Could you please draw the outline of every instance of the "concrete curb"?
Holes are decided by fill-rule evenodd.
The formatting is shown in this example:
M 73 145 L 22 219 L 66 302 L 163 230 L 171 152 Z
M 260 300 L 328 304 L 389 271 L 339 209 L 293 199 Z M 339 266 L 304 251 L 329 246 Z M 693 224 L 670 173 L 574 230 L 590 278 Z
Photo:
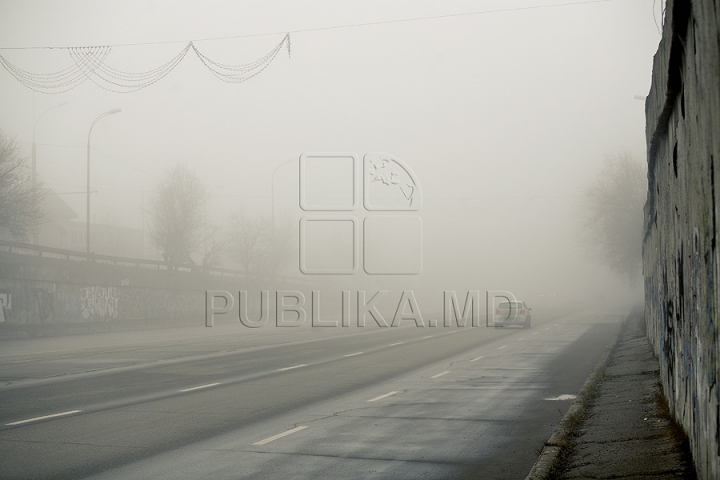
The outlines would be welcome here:
M 545 444 L 536 462 L 533 466 L 525 480 L 543 480 L 547 479 L 551 469 L 567 442 L 571 430 L 572 418 L 580 412 L 587 403 L 589 391 L 601 378 L 610 360 L 612 354 L 624 333 L 634 313 L 634 310 L 622 322 L 617 334 L 582 387 L 575 401 L 566 412 L 557 428 Z

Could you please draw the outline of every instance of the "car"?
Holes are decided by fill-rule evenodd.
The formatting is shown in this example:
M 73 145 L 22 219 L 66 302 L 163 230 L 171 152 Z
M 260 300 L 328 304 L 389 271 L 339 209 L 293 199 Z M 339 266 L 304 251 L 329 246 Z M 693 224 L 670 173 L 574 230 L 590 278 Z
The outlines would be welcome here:
M 493 323 L 496 328 L 513 325 L 523 326 L 523 328 L 529 329 L 531 326 L 531 313 L 532 309 L 528 307 L 526 303 L 522 301 L 506 301 L 499 304 L 495 311 L 495 314 L 493 318 Z

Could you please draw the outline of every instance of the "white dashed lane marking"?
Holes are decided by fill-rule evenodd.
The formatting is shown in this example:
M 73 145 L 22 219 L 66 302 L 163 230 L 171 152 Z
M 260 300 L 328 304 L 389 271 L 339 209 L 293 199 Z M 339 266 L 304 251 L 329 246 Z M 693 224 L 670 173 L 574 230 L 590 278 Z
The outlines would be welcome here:
M 301 365 L 297 365 L 289 367 L 278 369 L 278 371 L 285 371 L 289 370 L 303 367 L 308 366 L 305 364 L 299 364 Z
M 437 378 L 439 377 L 447 374 L 451 372 L 448 371 L 445 371 L 430 377 L 432 379 Z
M 258 446 L 266 444 L 278 439 L 292 434 L 307 428 L 307 426 L 299 426 L 294 428 L 273 436 L 267 438 L 252 444 Z
M 390 392 L 379 396 L 369 400 L 366 401 L 368 402 L 373 402 L 386 398 L 395 394 L 399 392 L 396 391 L 392 391 Z
M 212 384 L 208 384 L 179 390 L 179 392 L 188 392 L 211 387 L 221 384 L 219 383 L 210 383 Z
M 24 424 L 58 417 L 70 415 L 81 412 L 81 410 L 71 410 L 73 411 L 62 412 L 60 413 L 47 415 L 28 419 L 9 423 L 6 424 L 6 426 L 12 426 Z

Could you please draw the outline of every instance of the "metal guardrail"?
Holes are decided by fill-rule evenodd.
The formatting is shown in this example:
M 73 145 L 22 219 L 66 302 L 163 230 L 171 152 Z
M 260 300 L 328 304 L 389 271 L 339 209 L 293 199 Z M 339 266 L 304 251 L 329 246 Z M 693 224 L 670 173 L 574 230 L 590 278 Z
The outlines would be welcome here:
M 247 275 L 243 271 L 219 267 L 184 264 L 173 266 L 164 261 L 148 259 L 142 259 L 95 254 L 88 254 L 84 252 L 56 248 L 10 241 L 0 240 L 0 252 L 22 255 L 29 255 L 41 258 L 53 258 L 74 261 L 81 261 L 120 266 L 132 266 L 142 268 L 153 268 L 157 270 L 172 270 L 190 273 L 197 273 L 221 277 L 226 277 L 248 279 Z M 251 275 L 252 281 L 262 281 L 279 282 L 288 286 L 293 285 L 298 287 L 309 286 L 316 286 L 318 283 L 317 279 L 301 278 L 285 275 L 260 275 L 255 274 Z M 337 282 L 333 280 L 331 284 L 337 286 Z
M 0 240 L 0 251 L 22 255 L 29 255 L 47 258 L 56 258 L 77 261 L 88 261 L 119 266 L 132 266 L 148 268 L 154 268 L 158 270 L 168 270 L 174 268 L 165 261 L 111 256 L 82 252 L 10 241 Z M 193 272 L 200 272 L 219 276 L 246 277 L 244 272 L 236 270 L 217 267 L 184 264 L 173 267 L 178 271 Z

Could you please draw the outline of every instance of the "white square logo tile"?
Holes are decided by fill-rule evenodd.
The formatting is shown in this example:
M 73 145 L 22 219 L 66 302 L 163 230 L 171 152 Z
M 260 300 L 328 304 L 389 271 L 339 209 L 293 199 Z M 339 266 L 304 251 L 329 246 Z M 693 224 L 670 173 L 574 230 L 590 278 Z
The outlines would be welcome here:
M 311 213 L 300 220 L 300 271 L 305 274 L 356 274 L 361 263 L 367 275 L 413 275 L 421 273 L 423 265 L 423 221 L 415 212 L 420 211 L 422 194 L 419 181 L 408 165 L 392 155 L 381 153 L 367 153 L 363 158 L 361 175 L 358 156 L 352 153 L 306 153 L 300 156 L 300 209 Z M 357 214 L 365 216 L 362 226 Z
M 419 274 L 422 270 L 422 219 L 415 215 L 374 215 L 366 217 L 363 226 L 363 268 L 366 273 L 372 275 L 396 275 Z
M 351 216 L 308 216 L 302 218 L 300 224 L 300 271 L 305 274 L 352 274 L 357 272 L 359 263 L 358 228 L 358 222 L 356 218 Z

